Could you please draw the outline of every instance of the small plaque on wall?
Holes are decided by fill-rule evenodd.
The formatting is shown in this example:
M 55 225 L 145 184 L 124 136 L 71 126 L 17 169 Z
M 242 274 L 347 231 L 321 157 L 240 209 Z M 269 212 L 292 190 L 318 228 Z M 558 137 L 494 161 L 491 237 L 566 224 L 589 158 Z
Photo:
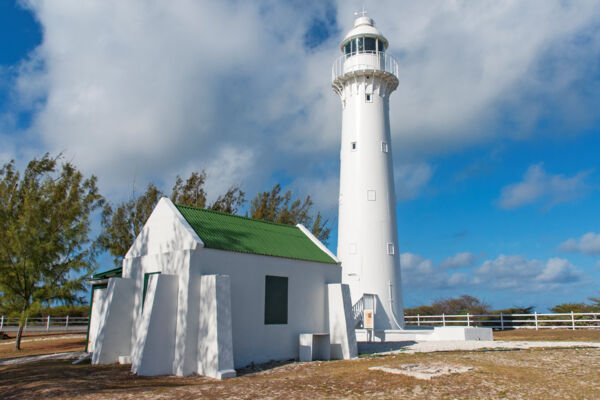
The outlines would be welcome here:
M 367 329 L 374 329 L 374 315 L 373 310 L 364 310 L 364 328 Z

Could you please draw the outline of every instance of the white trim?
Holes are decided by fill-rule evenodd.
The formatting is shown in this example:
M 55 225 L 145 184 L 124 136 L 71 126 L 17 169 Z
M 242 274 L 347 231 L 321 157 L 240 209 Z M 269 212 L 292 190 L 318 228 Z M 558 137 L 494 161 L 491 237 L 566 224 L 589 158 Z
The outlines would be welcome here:
M 297 224 L 296 226 L 323 251 L 333 259 L 336 263 L 341 264 L 341 261 L 317 238 L 304 226 L 301 224 Z

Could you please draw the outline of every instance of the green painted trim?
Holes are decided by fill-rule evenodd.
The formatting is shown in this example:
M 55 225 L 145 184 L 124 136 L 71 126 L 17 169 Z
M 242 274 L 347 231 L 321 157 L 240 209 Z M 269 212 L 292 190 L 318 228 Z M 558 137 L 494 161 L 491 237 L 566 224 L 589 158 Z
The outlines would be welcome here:
M 122 277 L 122 267 L 118 267 L 113 269 L 96 273 L 92 275 L 91 275 L 90 279 L 103 279 L 111 277 Z
M 86 334 L 86 339 L 85 352 L 88 352 L 89 336 L 90 327 L 93 302 L 94 294 L 95 290 L 105 288 L 107 287 L 107 284 L 99 284 L 97 285 L 93 285 L 91 290 L 88 317 L 88 324 Z
M 145 300 L 147 289 L 149 277 L 152 275 L 160 274 L 161 273 L 160 271 L 156 271 L 156 272 L 145 273 L 144 276 L 143 288 L 142 299 L 142 311 L 143 311 Z

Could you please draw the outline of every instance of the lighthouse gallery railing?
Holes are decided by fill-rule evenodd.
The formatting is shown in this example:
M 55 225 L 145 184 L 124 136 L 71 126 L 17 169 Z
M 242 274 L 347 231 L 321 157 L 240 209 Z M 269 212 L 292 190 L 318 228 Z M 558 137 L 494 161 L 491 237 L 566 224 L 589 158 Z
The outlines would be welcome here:
M 361 53 L 349 56 L 347 55 L 343 55 L 334 61 L 332 68 L 332 83 L 339 77 L 349 72 L 375 70 L 384 71 L 390 73 L 399 78 L 399 68 L 397 60 L 393 57 L 385 53 L 379 52 L 375 52 L 371 53 Z

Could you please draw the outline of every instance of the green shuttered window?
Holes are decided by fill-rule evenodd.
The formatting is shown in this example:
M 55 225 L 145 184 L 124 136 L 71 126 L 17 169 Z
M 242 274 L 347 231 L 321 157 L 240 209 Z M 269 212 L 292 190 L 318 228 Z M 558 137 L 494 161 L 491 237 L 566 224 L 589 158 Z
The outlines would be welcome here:
M 265 324 L 287 324 L 288 312 L 288 277 L 266 276 L 265 285 Z

